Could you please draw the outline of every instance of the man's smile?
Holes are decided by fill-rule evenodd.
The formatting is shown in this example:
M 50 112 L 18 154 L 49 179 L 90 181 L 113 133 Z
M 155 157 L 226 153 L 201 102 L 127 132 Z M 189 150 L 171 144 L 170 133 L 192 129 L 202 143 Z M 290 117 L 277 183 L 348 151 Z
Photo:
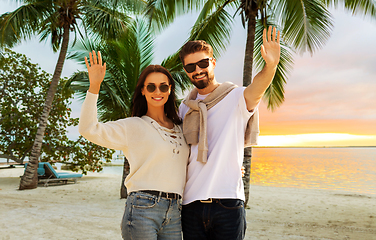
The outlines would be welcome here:
M 194 76 L 192 77 L 197 80 L 201 80 L 206 77 L 207 77 L 207 73 L 202 73 L 198 74 Z

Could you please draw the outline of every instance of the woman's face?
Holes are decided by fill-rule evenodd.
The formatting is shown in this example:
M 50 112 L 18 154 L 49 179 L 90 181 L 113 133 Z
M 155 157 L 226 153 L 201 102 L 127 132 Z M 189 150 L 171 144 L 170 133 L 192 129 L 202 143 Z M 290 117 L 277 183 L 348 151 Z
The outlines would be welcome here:
M 142 88 L 141 93 L 145 96 L 148 106 L 148 110 L 152 107 L 163 107 L 164 105 L 167 101 L 171 91 L 171 86 L 170 86 L 168 77 L 164 74 L 159 72 L 151 72 L 146 78 L 144 83 L 144 87 Z

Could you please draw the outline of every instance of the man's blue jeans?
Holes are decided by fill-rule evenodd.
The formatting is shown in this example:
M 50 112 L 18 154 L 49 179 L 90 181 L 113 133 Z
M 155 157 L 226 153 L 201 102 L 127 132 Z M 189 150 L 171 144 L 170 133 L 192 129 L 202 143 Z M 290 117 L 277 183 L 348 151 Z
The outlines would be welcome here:
M 162 198 L 147 193 L 137 192 L 131 192 L 127 198 L 125 210 L 121 226 L 123 239 L 142 240 L 182 240 L 181 227 L 181 200 Z
M 197 201 L 191 203 L 183 206 L 182 211 L 182 224 L 184 240 L 207 240 L 211 239 L 216 240 L 241 240 L 245 238 L 246 222 L 246 215 L 243 201 L 238 199 L 213 199 L 213 203 L 204 203 Z

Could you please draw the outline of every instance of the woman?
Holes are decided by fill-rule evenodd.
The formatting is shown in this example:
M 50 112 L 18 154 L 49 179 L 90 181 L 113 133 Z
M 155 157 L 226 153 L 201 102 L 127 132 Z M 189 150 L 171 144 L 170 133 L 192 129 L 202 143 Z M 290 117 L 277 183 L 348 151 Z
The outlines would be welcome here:
M 186 168 L 188 160 L 189 150 L 179 126 L 181 120 L 177 115 L 176 108 L 175 85 L 171 75 L 166 69 L 158 65 L 148 66 L 140 75 L 133 98 L 132 117 L 102 124 L 97 121 L 97 109 L 96 104 L 100 87 L 106 71 L 106 64 L 102 64 L 101 55 L 98 51 L 98 59 L 94 51 L 90 54 L 90 64 L 85 56 L 85 61 L 89 74 L 90 86 L 85 100 L 82 107 L 79 125 L 79 133 L 90 141 L 102 146 L 123 151 L 130 164 L 130 173 L 124 182 L 129 192 L 121 227 L 123 239 L 181 239 L 181 222 L 180 218 L 181 206 L 181 198 L 185 184 Z

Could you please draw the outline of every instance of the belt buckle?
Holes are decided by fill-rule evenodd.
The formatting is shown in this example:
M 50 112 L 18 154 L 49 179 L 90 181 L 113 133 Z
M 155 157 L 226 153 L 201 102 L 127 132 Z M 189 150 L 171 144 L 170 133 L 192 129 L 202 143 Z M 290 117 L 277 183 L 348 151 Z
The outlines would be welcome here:
M 206 200 L 200 200 L 201 203 L 212 203 L 212 201 L 213 203 L 212 198 L 210 198 Z

